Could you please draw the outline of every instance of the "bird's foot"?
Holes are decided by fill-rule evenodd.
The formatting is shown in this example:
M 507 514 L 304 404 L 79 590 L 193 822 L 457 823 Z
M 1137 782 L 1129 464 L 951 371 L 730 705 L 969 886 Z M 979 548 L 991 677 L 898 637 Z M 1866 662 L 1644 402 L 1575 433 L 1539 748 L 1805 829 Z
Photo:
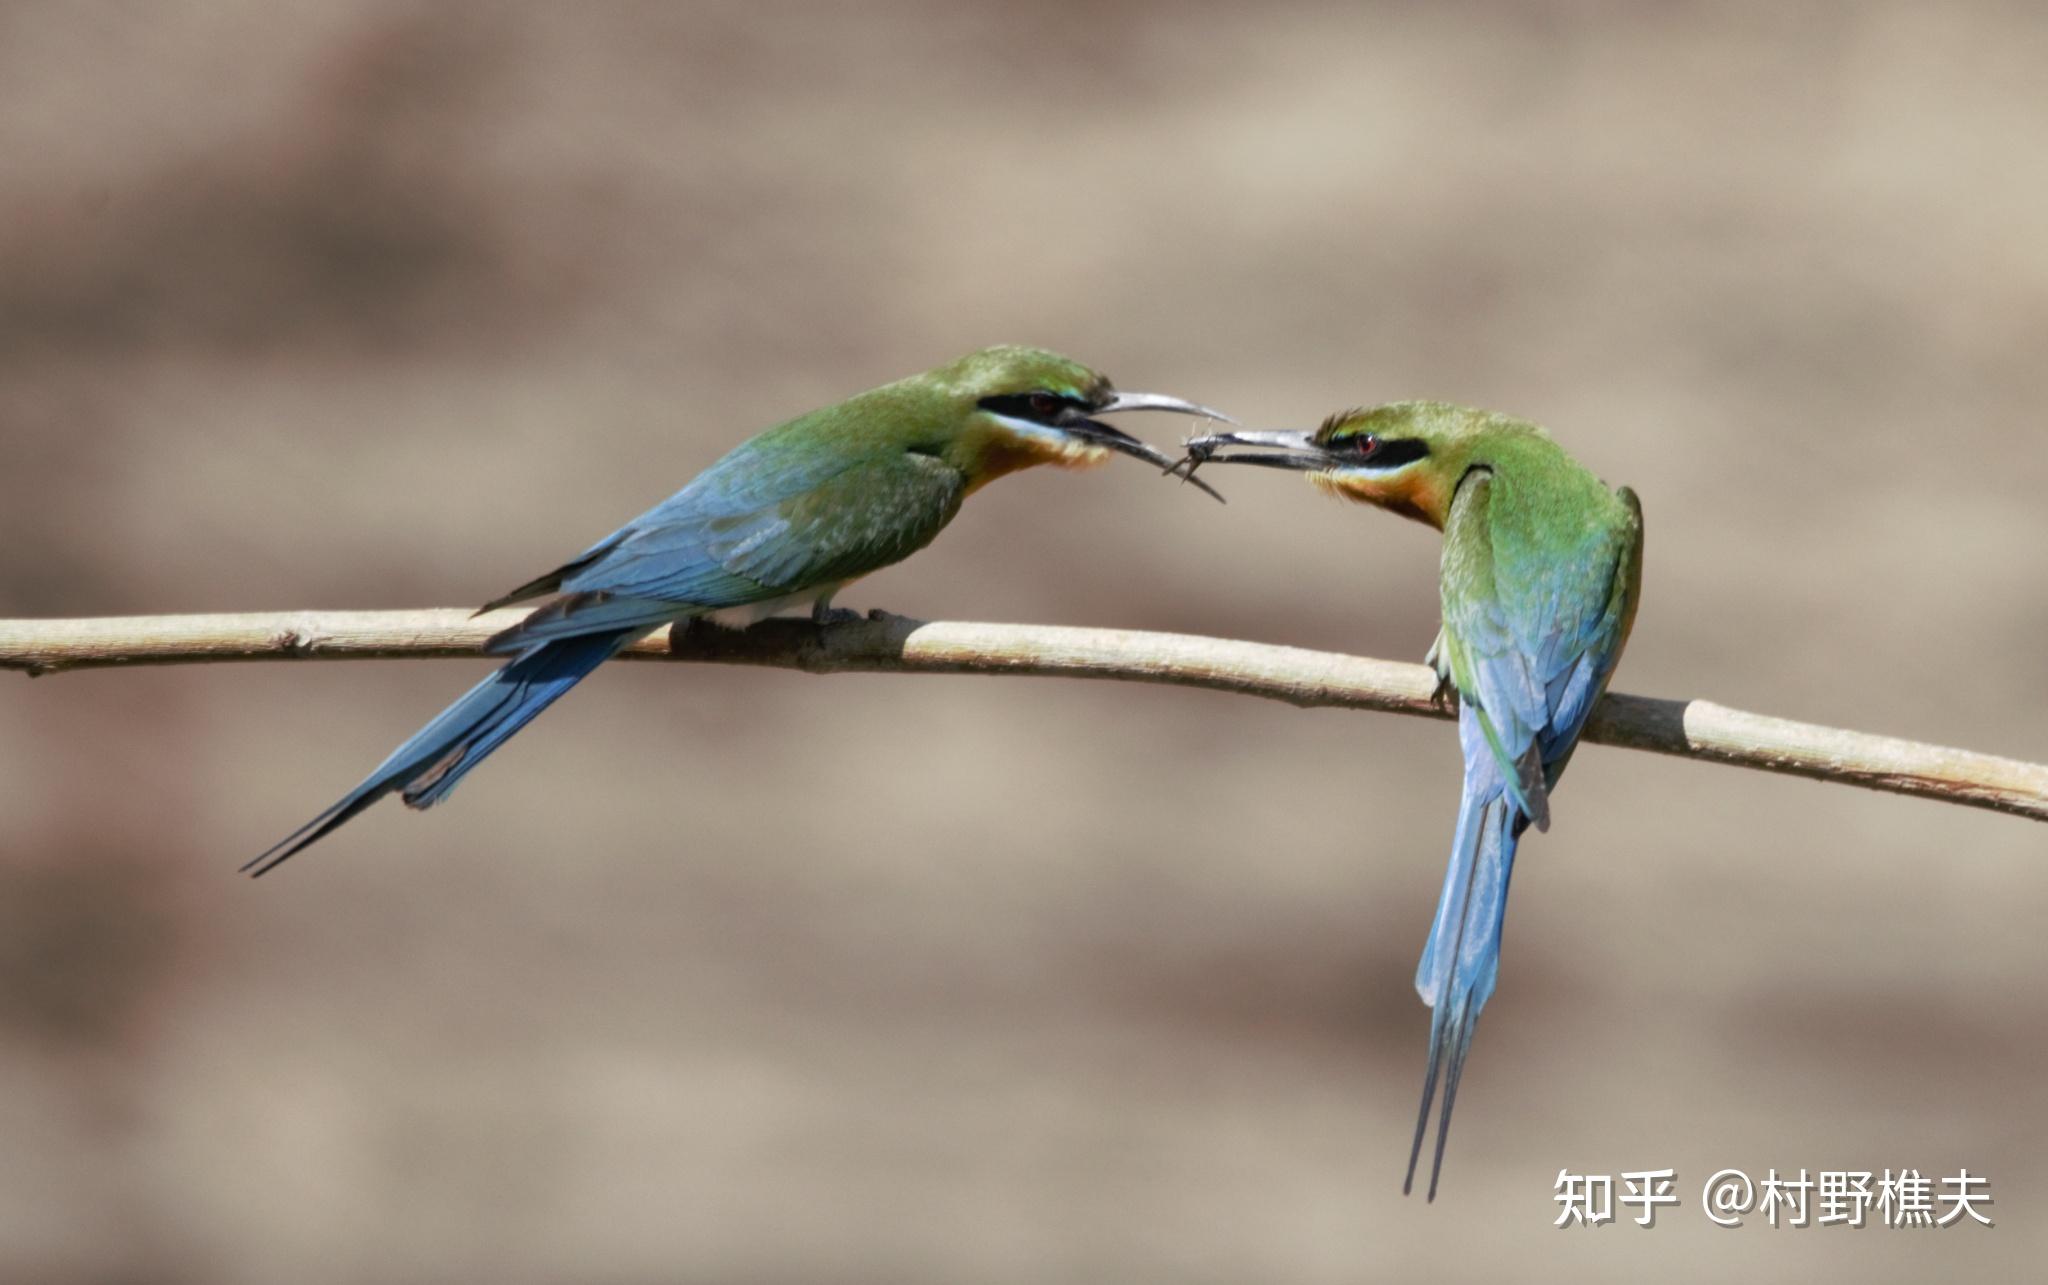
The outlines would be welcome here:
M 834 625 L 842 625 L 858 622 L 864 618 L 859 610 L 847 608 L 822 607 L 813 609 L 810 616 L 812 623 L 822 628 Z
M 1449 712 L 1454 708 L 1456 700 L 1456 688 L 1450 676 L 1439 673 L 1436 685 L 1430 697 L 1430 704 L 1438 709 Z

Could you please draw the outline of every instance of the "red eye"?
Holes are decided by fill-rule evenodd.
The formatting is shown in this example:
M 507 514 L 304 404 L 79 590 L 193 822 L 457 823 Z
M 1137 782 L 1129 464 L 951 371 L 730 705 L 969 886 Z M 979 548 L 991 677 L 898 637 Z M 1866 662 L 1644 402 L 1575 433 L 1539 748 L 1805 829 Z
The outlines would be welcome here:
M 1361 457 L 1369 456 L 1378 450 L 1379 442 L 1372 434 L 1362 434 L 1353 438 L 1352 445 L 1354 452 Z
M 1033 412 L 1042 417 L 1050 417 L 1061 409 L 1062 404 L 1060 399 L 1049 393 L 1038 392 L 1030 395 L 1029 403 Z

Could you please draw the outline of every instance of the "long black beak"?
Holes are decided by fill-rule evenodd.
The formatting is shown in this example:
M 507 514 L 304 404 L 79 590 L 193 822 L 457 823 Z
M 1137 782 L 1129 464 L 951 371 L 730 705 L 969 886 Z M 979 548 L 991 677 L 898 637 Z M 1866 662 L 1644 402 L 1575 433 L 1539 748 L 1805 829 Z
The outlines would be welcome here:
M 1173 466 L 1191 480 L 1196 469 L 1207 463 L 1244 464 L 1303 471 L 1313 471 L 1330 467 L 1332 454 L 1315 441 L 1313 432 L 1289 430 L 1240 430 L 1190 438 L 1185 444 L 1186 455 Z M 1228 453 L 1229 447 L 1276 448 Z
M 1182 464 L 1137 438 L 1092 418 L 1077 416 L 1059 425 L 1063 430 L 1107 448 L 1153 464 L 1169 473 L 1177 472 Z M 1187 414 L 1234 425 L 1236 420 L 1211 408 L 1163 394 L 1124 392 L 1113 394 L 1109 401 L 1094 409 L 1093 414 L 1099 415 L 1130 411 L 1163 411 Z M 1219 492 L 1207 484 L 1189 476 L 1187 480 L 1220 503 L 1226 502 Z

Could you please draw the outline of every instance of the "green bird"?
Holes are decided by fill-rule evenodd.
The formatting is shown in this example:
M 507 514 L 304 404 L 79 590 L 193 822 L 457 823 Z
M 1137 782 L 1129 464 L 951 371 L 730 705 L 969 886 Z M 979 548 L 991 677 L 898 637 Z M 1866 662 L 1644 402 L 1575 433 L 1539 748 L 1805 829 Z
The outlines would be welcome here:
M 1128 411 L 1169 411 L 1234 422 L 1206 406 L 1158 394 L 1117 392 L 1106 377 L 1070 359 L 1030 347 L 1002 346 L 977 351 L 936 369 L 874 389 L 763 432 L 735 448 L 672 496 L 553 570 L 487 603 L 479 612 L 555 594 L 554 599 L 488 641 L 487 652 L 512 658 L 405 742 L 346 796 L 242 868 L 260 876 L 394 791 L 414 809 L 435 806 L 490 753 L 605 660 L 654 629 L 700 616 L 738 624 L 806 603 L 822 624 L 838 589 L 923 548 L 956 516 L 965 498 L 995 478 L 1035 465 L 1090 467 L 1119 452 L 1171 470 L 1170 458 L 1096 417 Z
M 1441 630 L 1427 657 L 1439 677 L 1439 698 L 1456 689 L 1464 765 L 1463 790 L 1444 886 L 1416 976 L 1417 990 L 1432 1010 L 1429 1058 L 1404 1192 L 1411 1190 L 1440 1076 L 1444 1084 L 1428 1198 L 1436 1196 L 1449 1120 L 1477 1016 L 1495 989 L 1506 900 L 1517 843 L 1526 827 L 1548 828 L 1550 796 L 1620 658 L 1638 606 L 1643 542 L 1641 507 L 1630 489 L 1612 490 L 1531 422 L 1439 402 L 1412 401 L 1340 413 L 1312 432 L 1229 432 L 1192 439 L 1181 467 L 1189 474 L 1207 460 L 1303 470 L 1318 488 L 1426 523 L 1442 531 Z M 1270 448 L 1219 454 L 1229 447 Z

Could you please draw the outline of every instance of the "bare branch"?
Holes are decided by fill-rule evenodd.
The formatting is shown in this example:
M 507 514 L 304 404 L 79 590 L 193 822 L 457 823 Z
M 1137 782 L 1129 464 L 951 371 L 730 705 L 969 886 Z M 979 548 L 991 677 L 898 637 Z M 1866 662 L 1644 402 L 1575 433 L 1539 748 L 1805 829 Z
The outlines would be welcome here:
M 657 633 L 626 652 L 626 657 L 793 668 L 812 673 L 871 672 L 1047 675 L 1170 684 L 1251 695 L 1302 706 L 1362 709 L 1444 718 L 1450 712 L 1432 703 L 1435 676 L 1424 666 L 1234 640 L 1125 630 L 924 621 L 880 616 L 821 627 L 799 620 L 775 620 L 738 633 L 701 625 Z M 2048 766 L 1748 713 L 1704 702 L 1616 694 L 1604 698 L 1585 732 L 1589 741 L 1930 798 L 2048 821 Z M 522 617 L 518 610 L 473 619 L 460 610 L 313 612 L 53 620 L 0 620 L 0 667 L 39 674 L 77 668 L 226 661 L 475 656 L 488 636 Z

